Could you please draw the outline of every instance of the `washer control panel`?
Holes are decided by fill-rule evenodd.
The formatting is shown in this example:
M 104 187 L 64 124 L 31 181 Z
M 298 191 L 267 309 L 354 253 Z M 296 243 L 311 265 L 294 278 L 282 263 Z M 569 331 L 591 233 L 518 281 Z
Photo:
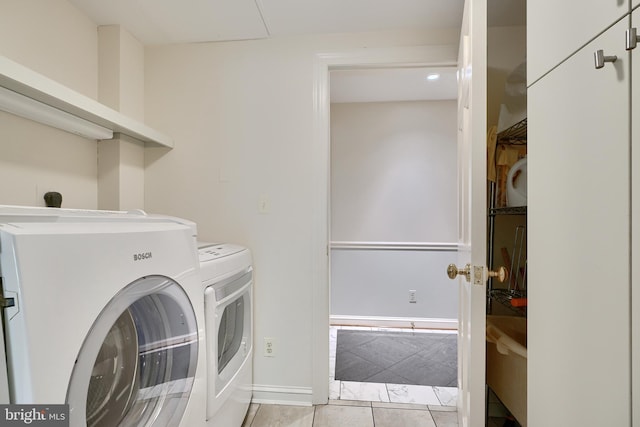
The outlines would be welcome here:
M 220 244 L 200 243 L 199 246 L 199 259 L 200 263 L 209 261 L 232 255 L 241 251 L 244 250 L 244 247 L 237 245 L 224 243 Z

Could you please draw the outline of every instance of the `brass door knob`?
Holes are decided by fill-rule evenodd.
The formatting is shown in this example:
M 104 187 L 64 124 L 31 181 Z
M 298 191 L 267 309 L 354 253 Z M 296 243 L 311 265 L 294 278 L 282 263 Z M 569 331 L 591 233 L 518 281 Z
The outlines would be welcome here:
M 504 282 L 508 276 L 508 270 L 504 267 L 499 267 L 497 271 L 492 271 L 484 269 L 487 273 L 486 277 L 482 272 L 478 277 L 477 273 L 474 282 L 477 284 L 481 284 L 485 282 L 489 277 L 493 277 L 497 278 L 500 282 Z M 450 279 L 455 279 L 459 275 L 463 275 L 467 282 L 471 282 L 471 265 L 467 263 L 464 268 L 460 269 L 454 264 L 450 264 L 447 268 L 447 274 Z
M 500 266 L 497 271 L 488 271 L 488 276 L 497 278 L 500 283 L 501 281 L 501 283 L 505 281 L 508 275 L 508 271 L 504 266 Z
M 463 275 L 468 282 L 470 282 L 471 274 L 471 266 L 470 264 L 466 264 L 466 266 L 462 269 L 458 269 L 458 267 L 454 264 L 450 264 L 447 268 L 447 274 L 449 278 L 453 280 L 454 279 L 459 275 Z

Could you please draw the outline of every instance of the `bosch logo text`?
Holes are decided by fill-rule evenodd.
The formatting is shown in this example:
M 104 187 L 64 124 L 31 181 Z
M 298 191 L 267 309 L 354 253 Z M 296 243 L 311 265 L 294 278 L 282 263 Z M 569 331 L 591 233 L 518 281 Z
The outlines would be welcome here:
M 152 253 L 150 252 L 147 252 L 143 253 L 133 254 L 133 260 L 136 261 L 148 260 L 148 259 L 152 258 Z

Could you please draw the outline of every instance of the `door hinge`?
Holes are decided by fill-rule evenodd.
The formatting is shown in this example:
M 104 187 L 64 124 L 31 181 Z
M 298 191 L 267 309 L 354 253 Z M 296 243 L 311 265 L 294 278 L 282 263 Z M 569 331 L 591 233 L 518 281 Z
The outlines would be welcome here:
M 12 298 L 5 298 L 4 295 L 3 283 L 2 276 L 0 276 L 0 308 L 5 308 L 14 307 L 15 305 L 15 298 L 11 297 Z
M 7 298 L 0 296 L 0 307 L 3 308 L 7 308 L 14 307 L 15 305 L 15 299 L 13 298 Z

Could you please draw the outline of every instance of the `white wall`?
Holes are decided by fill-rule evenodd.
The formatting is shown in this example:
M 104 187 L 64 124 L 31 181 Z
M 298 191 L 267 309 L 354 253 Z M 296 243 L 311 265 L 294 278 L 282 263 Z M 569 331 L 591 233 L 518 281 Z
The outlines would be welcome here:
M 97 99 L 98 79 L 97 25 L 65 0 L 2 0 L 0 11 L 0 54 L 52 79 L 91 98 Z
M 125 29 L 118 25 L 109 25 L 98 27 L 99 41 L 99 101 L 104 104 L 136 120 L 144 121 L 144 46 Z
M 331 239 L 335 241 L 404 242 L 456 242 L 457 189 L 456 184 L 456 100 L 442 101 L 391 102 L 331 104 Z
M 65 0 L 2 0 L 0 8 L 0 54 L 68 87 L 138 120 L 144 119 L 144 47 L 125 30 L 117 26 L 105 27 L 100 38 L 98 26 Z M 139 143 L 119 140 L 105 141 L 99 153 L 97 142 L 0 112 L 0 178 L 5 185 L 0 186 L 0 204 L 10 204 L 44 206 L 43 194 L 49 191 L 57 191 L 63 194 L 63 207 L 122 209 L 144 208 L 144 149 Z
M 311 274 L 317 251 L 312 245 L 313 232 L 321 225 L 314 223 L 314 139 L 314 77 L 318 53 L 393 46 L 414 46 L 432 43 L 457 45 L 457 30 L 434 33 L 392 33 L 280 38 L 254 41 L 150 47 L 146 49 L 146 92 L 145 117 L 148 124 L 172 136 L 176 142 L 174 150 L 146 149 L 146 210 L 185 217 L 198 222 L 200 239 L 235 242 L 249 246 L 254 253 L 255 279 L 255 349 L 254 379 L 257 387 L 283 396 L 279 401 L 297 399 L 310 404 L 313 372 L 312 336 L 313 290 Z M 276 358 L 263 358 L 262 343 L 264 337 L 276 338 Z M 268 213 L 259 213 L 259 200 L 267 199 Z
M 0 204 L 11 204 L 44 206 L 43 194 L 53 189 L 62 193 L 64 207 L 97 208 L 97 142 L 0 112 L 0 182 Z M 2 0 L 0 11 L 0 54 L 20 63 L 89 97 L 97 98 L 97 26 L 65 0 Z
M 122 27 L 115 25 L 98 27 L 99 41 L 99 101 L 112 108 L 140 121 L 144 122 L 144 46 Z M 144 209 L 144 144 L 127 137 L 98 142 L 98 209 L 127 210 Z
M 337 324 L 368 325 L 375 324 L 406 327 L 411 322 L 418 323 L 417 327 L 441 327 L 444 321 L 450 329 L 457 326 L 458 303 L 458 289 L 449 282 L 445 273 L 447 265 L 457 260 L 457 253 L 456 249 L 438 250 L 333 249 L 331 261 L 331 311 L 332 321 Z M 415 291 L 416 303 L 409 303 L 409 291 Z
M 457 101 L 426 101 L 331 104 L 331 241 L 341 243 L 331 249 L 331 320 L 338 323 L 372 323 L 369 319 L 402 324 L 399 318 L 426 319 L 457 319 L 457 288 L 451 286 L 444 273 L 445 266 L 456 260 L 455 244 L 457 219 L 456 154 Z M 409 303 L 409 290 L 416 291 L 417 303 Z M 425 242 L 449 243 L 449 246 L 424 245 Z M 405 248 L 403 243 L 423 243 L 418 247 Z M 379 247 L 373 250 L 365 246 L 373 243 Z M 364 242 L 365 248 L 357 247 Z
M 59 191 L 63 196 L 62 206 L 72 208 L 97 208 L 97 181 L 96 142 L 26 120 L 0 111 L 0 190 L 0 204 L 38 206 L 46 206 L 43 197 L 47 191 Z

